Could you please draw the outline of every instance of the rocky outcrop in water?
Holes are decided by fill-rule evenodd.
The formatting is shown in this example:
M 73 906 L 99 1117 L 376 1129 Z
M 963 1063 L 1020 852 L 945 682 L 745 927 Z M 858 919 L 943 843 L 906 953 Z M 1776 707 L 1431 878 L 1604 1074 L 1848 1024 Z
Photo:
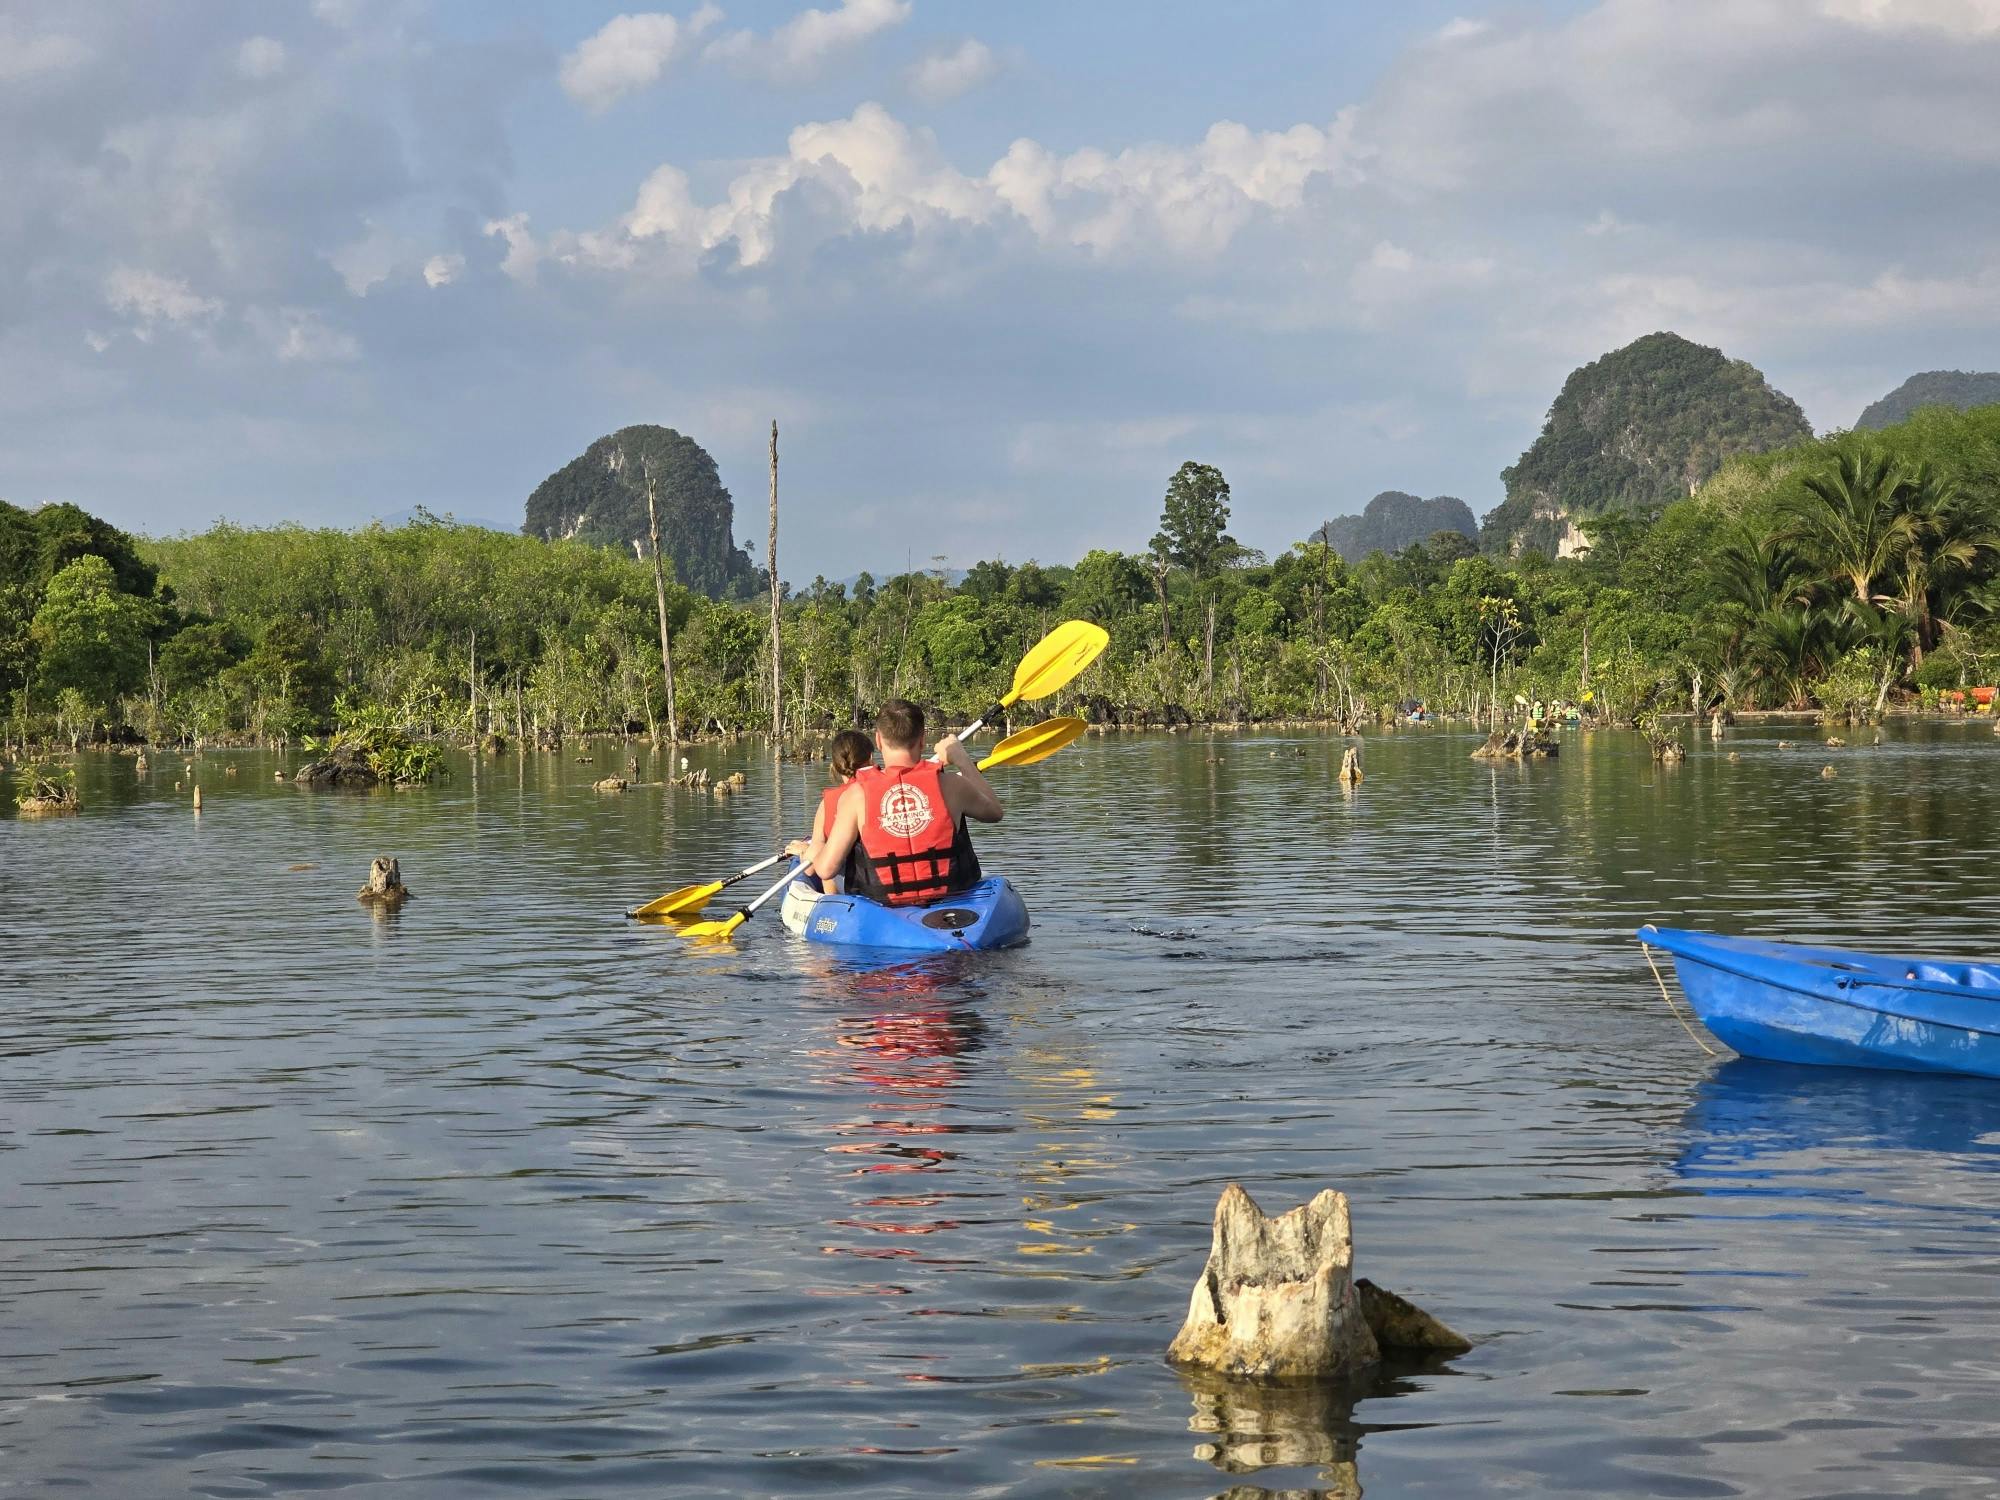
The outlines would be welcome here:
M 301 786 L 367 788 L 379 785 L 380 777 L 361 751 L 352 745 L 340 745 L 333 748 L 327 755 L 304 766 L 293 777 L 294 783 Z
M 1194 1290 L 1187 1319 L 1168 1350 L 1168 1360 L 1238 1378 L 1262 1379 L 1337 1376 L 1378 1363 L 1384 1345 L 1464 1352 L 1471 1344 L 1409 1303 L 1373 1288 L 1365 1298 L 1352 1278 L 1352 1241 L 1347 1199 L 1340 1191 L 1323 1190 L 1307 1203 L 1275 1218 L 1267 1217 L 1239 1184 L 1224 1189 L 1214 1214 L 1210 1254 Z
M 1530 730 L 1516 731 L 1494 731 L 1482 745 L 1471 753 L 1471 758 L 1483 760 L 1553 758 L 1558 755 L 1560 747 L 1554 739 Z

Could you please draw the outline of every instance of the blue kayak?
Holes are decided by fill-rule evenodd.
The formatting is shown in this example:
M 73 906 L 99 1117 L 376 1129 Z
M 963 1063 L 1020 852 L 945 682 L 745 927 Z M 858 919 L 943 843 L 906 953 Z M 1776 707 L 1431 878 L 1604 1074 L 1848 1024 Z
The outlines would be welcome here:
M 1642 943 L 1672 953 L 1683 992 L 1706 1029 L 1741 1054 L 1766 1060 L 2000 1078 L 2000 966 L 1956 960 L 1900 957 L 1721 936 L 1646 925 L 1635 934 Z
M 997 950 L 1027 941 L 1029 915 L 1016 889 L 1005 878 L 991 878 L 927 906 L 889 907 L 857 895 L 823 894 L 800 882 L 789 887 L 781 910 L 786 927 L 812 942 L 844 946 L 923 951 Z

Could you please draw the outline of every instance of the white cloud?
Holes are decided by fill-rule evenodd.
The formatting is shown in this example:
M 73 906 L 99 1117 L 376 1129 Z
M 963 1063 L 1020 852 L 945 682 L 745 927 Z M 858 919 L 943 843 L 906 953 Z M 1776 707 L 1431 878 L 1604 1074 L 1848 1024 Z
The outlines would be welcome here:
M 1460 17 L 1454 19 L 1438 30 L 1435 39 L 1442 43 L 1458 42 L 1482 35 L 1491 29 L 1491 23 L 1482 20 Z
M 246 321 L 260 340 L 281 362 L 314 364 L 352 361 L 360 356 L 360 346 L 354 337 L 329 325 L 318 313 L 310 309 L 286 306 L 275 309 L 253 308 L 246 315 Z
M 1992 37 L 2000 34 L 2000 0 L 1822 0 L 1822 13 L 1839 20 L 1880 30 L 1931 29 L 1968 37 Z
M 0 19 L 0 84 L 24 83 L 41 75 L 63 72 L 78 67 L 91 57 L 91 49 L 77 37 L 59 33 L 21 35 L 15 24 Z
M 955 99 L 990 81 L 999 72 L 999 60 L 990 48 L 976 39 L 967 39 L 953 49 L 930 53 L 911 66 L 906 75 L 909 88 L 919 99 L 935 104 Z
M 831 59 L 880 32 L 903 23 L 912 13 L 912 0 L 842 0 L 837 10 L 806 9 L 762 39 L 749 30 L 734 31 L 712 42 L 703 54 L 709 59 L 727 62 L 745 71 L 785 82 L 813 78 Z
M 466 260 L 461 254 L 447 253 L 433 256 L 426 261 L 422 273 L 427 286 L 434 289 L 449 285 L 462 273 Z
M 312 0 L 311 10 L 316 19 L 326 25 L 341 29 L 351 29 L 360 21 L 367 0 Z
M 236 52 L 236 69 L 240 76 L 252 80 L 263 80 L 277 76 L 284 71 L 287 61 L 286 50 L 282 42 L 267 36 L 254 36 L 242 42 Z
M 696 200 L 686 171 L 670 163 L 655 170 L 640 188 L 633 208 L 612 230 L 556 234 L 538 243 L 521 215 L 491 223 L 486 231 L 507 241 L 507 273 L 524 280 L 542 257 L 602 269 L 691 269 L 705 255 L 728 246 L 740 267 L 769 262 L 786 234 L 819 239 L 843 233 L 977 226 L 1019 232 L 1049 248 L 1106 256 L 1213 258 L 1251 221 L 1298 211 L 1315 178 L 1341 179 L 1352 171 L 1348 124 L 1259 133 L 1234 122 L 1216 123 L 1196 146 L 1143 145 L 1112 154 L 1090 147 L 1063 156 L 1024 138 L 980 176 L 963 173 L 946 160 L 930 132 L 905 126 L 879 104 L 867 103 L 847 119 L 801 125 L 790 133 L 786 155 L 753 160 L 742 168 L 713 203 Z M 819 212 L 781 224 L 783 199 L 800 188 L 816 189 Z
M 373 287 L 387 280 L 405 255 L 398 237 L 372 223 L 363 237 L 327 255 L 326 259 L 340 277 L 348 292 L 355 297 L 365 297 Z
M 186 281 L 141 269 L 122 267 L 113 270 L 104 281 L 104 301 L 111 310 L 125 315 L 132 323 L 136 336 L 147 340 L 160 325 L 184 327 L 214 319 L 223 309 L 222 301 L 195 293 Z
M 529 228 L 529 216 L 523 212 L 485 223 L 484 234 L 501 239 L 508 248 L 500 266 L 504 274 L 517 281 L 532 281 L 542 254 Z
M 650 87 L 662 77 L 670 63 L 723 14 L 714 4 L 704 4 L 685 21 L 666 13 L 621 14 L 613 19 L 564 58 L 559 69 L 560 84 L 573 100 L 594 112 L 602 112 L 627 95 Z

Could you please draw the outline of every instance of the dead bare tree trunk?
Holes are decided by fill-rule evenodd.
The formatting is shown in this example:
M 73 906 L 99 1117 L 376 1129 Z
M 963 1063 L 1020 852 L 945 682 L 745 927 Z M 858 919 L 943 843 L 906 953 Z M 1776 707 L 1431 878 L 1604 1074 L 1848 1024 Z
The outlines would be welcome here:
M 655 482 L 649 458 L 643 464 L 648 506 L 650 535 L 655 584 L 661 654 L 666 703 L 669 744 L 678 744 L 678 726 L 663 559 L 655 493 Z
M 771 617 L 772 732 L 774 743 L 782 738 L 780 591 L 777 557 L 778 529 L 778 424 L 774 418 L 771 425 L 770 446 L 770 509 L 767 562 L 770 585 Z
M 1204 690 L 1212 715 L 1214 708 L 1214 640 L 1216 617 L 1216 602 L 1212 588 L 1205 601 L 1204 626 Z
M 476 629 L 469 633 L 469 653 L 468 676 L 469 698 L 469 738 L 476 747 L 479 739 L 477 651 L 476 647 L 477 635 Z

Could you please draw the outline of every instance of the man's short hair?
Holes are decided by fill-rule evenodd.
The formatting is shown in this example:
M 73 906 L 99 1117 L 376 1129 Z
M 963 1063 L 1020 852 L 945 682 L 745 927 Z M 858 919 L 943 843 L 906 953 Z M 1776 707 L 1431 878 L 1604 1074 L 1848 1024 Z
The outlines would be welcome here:
M 925 718 L 922 708 L 904 699 L 890 699 L 883 704 L 875 720 L 875 731 L 885 745 L 899 750 L 914 751 L 922 747 L 925 735 Z

